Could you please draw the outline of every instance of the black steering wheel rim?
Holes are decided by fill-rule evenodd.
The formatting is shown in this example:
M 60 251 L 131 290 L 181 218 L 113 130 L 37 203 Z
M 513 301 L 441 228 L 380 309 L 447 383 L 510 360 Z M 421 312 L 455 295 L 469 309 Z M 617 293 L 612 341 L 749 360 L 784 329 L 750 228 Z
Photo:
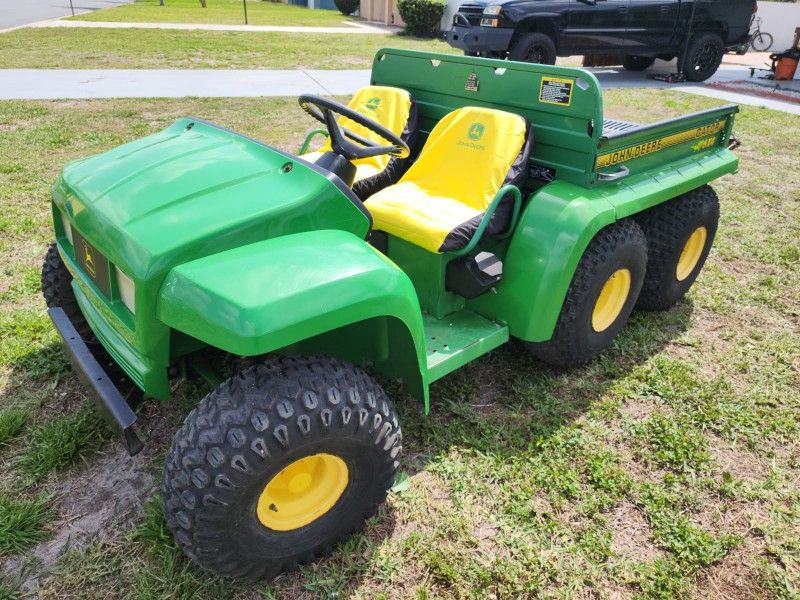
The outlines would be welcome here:
M 312 95 L 300 95 L 299 100 L 300 107 L 311 116 L 325 125 L 329 134 L 333 151 L 351 160 L 387 154 L 401 159 L 410 156 L 410 148 L 404 140 L 382 125 L 349 107 L 328 98 Z M 337 114 L 347 118 L 371 131 L 389 143 L 389 145 L 380 145 L 339 125 L 332 114 Z

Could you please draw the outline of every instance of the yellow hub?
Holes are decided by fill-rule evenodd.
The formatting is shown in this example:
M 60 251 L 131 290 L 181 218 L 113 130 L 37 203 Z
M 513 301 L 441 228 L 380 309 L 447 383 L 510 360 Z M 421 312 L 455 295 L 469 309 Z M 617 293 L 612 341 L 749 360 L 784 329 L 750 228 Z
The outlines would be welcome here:
M 257 517 L 263 525 L 273 530 L 284 531 L 296 529 L 307 525 L 328 512 L 339 499 L 347 486 L 349 475 L 347 464 L 340 458 L 331 454 L 320 453 L 294 461 L 279 472 L 267 483 L 259 498 L 257 508 Z
M 701 226 L 696 229 L 689 237 L 682 251 L 676 266 L 676 276 L 679 282 L 685 280 L 694 270 L 699 261 L 706 244 L 707 236 L 707 231 L 705 227 Z
M 609 328 L 617 318 L 622 310 L 628 297 L 631 285 L 631 272 L 626 268 L 618 270 L 611 275 L 604 285 L 595 303 L 592 315 L 592 326 L 595 332 L 600 333 Z

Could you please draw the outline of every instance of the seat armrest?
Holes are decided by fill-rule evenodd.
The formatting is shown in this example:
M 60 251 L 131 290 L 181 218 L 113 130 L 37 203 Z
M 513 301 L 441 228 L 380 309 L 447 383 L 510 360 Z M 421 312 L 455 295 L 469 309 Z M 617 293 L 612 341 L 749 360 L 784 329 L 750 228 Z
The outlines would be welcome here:
M 311 142 L 313 138 L 317 135 L 321 135 L 327 138 L 328 137 L 328 133 L 326 129 L 317 128 L 310 130 L 306 137 L 298 152 L 298 156 L 306 153 Z
M 508 237 L 513 231 L 515 227 L 520 213 L 522 200 L 521 193 L 518 187 L 512 184 L 507 184 L 500 188 L 496 194 L 492 202 L 484 213 L 484 215 L 478 227 L 469 242 L 464 248 L 448 253 L 454 256 L 462 256 L 467 254 L 473 250 L 482 237 L 500 203 L 508 193 L 512 193 L 514 202 L 512 214 L 507 231 L 501 235 L 497 236 L 501 239 Z

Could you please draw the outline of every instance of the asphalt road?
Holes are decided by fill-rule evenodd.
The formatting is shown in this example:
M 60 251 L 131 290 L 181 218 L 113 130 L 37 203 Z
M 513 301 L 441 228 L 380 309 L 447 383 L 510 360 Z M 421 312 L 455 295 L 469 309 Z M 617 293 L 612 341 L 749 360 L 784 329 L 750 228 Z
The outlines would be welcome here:
M 0 30 L 16 27 L 27 24 L 71 15 L 70 0 L 0 0 Z M 72 0 L 75 14 L 127 3 L 132 0 Z

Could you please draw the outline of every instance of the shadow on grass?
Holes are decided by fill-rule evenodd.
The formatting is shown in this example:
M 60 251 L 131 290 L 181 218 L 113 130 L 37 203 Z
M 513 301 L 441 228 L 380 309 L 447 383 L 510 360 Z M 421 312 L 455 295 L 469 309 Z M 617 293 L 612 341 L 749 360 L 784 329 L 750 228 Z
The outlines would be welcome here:
M 609 388 L 681 335 L 687 330 L 693 310 L 693 304 L 687 299 L 669 311 L 654 313 L 636 311 L 613 345 L 587 366 L 570 370 L 551 368 L 532 357 L 522 344 L 514 340 L 432 385 L 430 414 L 426 417 L 420 404 L 410 400 L 399 403 L 403 427 L 405 460 L 404 465 L 412 474 L 454 449 L 488 453 L 502 459 L 510 458 L 545 441 L 567 424 L 576 419 L 608 392 Z

